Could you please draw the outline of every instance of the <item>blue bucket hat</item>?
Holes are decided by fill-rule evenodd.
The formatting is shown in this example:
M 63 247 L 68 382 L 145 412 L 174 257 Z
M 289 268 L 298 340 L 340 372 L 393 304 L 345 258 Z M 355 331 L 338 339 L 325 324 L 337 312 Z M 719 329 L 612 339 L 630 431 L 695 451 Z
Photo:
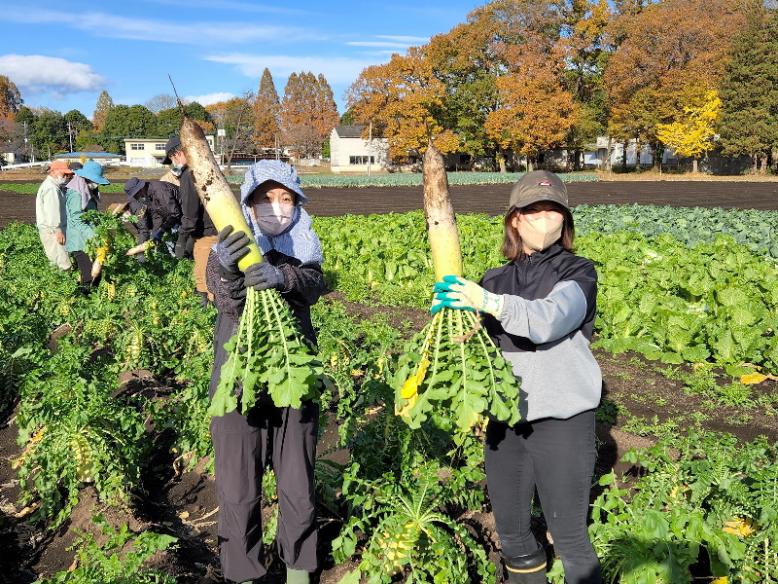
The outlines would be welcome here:
M 111 184 L 103 175 L 103 168 L 99 163 L 90 160 L 85 163 L 82 168 L 75 171 L 75 174 L 85 179 L 103 186 Z
M 272 181 L 278 183 L 297 195 L 297 200 L 298 204 L 304 204 L 309 200 L 300 187 L 300 179 L 294 167 L 284 162 L 276 160 L 261 160 L 250 166 L 245 175 L 244 180 L 241 186 L 241 203 L 246 204 L 248 198 L 258 186 L 268 181 Z

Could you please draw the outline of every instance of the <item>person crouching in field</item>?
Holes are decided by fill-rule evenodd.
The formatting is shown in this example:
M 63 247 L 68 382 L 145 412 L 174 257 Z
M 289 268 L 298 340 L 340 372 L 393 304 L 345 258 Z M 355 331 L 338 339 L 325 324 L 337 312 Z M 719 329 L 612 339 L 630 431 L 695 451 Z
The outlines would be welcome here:
M 270 464 L 276 475 L 279 505 L 277 540 L 279 553 L 287 568 L 287 584 L 307 584 L 317 567 L 317 535 L 314 499 L 314 468 L 319 412 L 317 403 L 306 402 L 301 409 L 275 407 L 267 396 L 244 416 L 237 410 L 211 420 L 211 432 L 214 446 L 216 482 L 219 505 L 219 536 L 222 570 L 226 579 L 236 582 L 252 581 L 267 573 L 260 560 L 261 542 L 261 476 L 266 465 Z M 219 233 L 218 243 L 208 257 L 206 272 L 208 288 L 213 294 L 217 313 L 215 329 L 215 361 L 210 387 L 210 397 L 216 391 L 222 367 L 227 357 L 224 345 L 234 334 L 242 313 L 247 288 L 278 290 L 289 305 L 306 339 L 315 344 L 315 335 L 309 310 L 325 290 L 321 246 L 309 216 L 302 206 L 307 200 L 294 169 L 284 162 L 263 160 L 250 167 L 241 186 L 241 207 L 265 261 L 248 267 L 244 275 L 238 268 L 238 261 L 248 253 L 249 236 L 228 226 Z
M 450 275 L 437 285 L 436 303 L 453 308 L 481 311 L 487 330 L 521 381 L 521 422 L 512 427 L 492 419 L 487 426 L 485 456 L 488 490 L 501 543 L 508 584 L 546 584 L 546 553 L 530 531 L 532 501 L 536 490 L 556 551 L 562 559 L 567 584 L 600 584 L 600 565 L 587 533 L 587 516 L 595 459 L 595 410 L 601 398 L 602 375 L 590 349 L 596 307 L 597 275 L 592 261 L 572 254 L 574 227 L 565 186 L 557 176 L 544 170 L 529 173 L 514 187 L 505 219 L 503 252 L 510 263 L 486 272 L 479 285 Z
M 64 270 L 70 270 L 71 264 L 65 246 L 65 224 L 64 193 L 63 188 L 73 175 L 73 172 L 65 161 L 55 160 L 48 169 L 48 175 L 39 187 L 36 197 L 36 224 L 43 247 L 50 264 Z
M 151 240 L 156 244 L 160 242 L 165 233 L 172 230 L 180 225 L 182 213 L 181 204 L 178 188 L 171 183 L 160 181 L 144 181 L 137 178 L 131 178 L 125 183 L 124 187 L 130 214 L 137 218 L 137 235 L 136 239 L 138 244 Z M 143 253 L 135 256 L 139 261 L 143 261 Z M 184 237 L 180 231 L 178 237 Z
M 88 292 L 95 283 L 91 275 L 92 261 L 86 253 L 86 243 L 95 235 L 92 227 L 85 223 L 82 218 L 83 212 L 91 210 L 97 210 L 100 196 L 98 187 L 111 184 L 103 175 L 103 168 L 98 162 L 88 161 L 78 170 L 68 184 L 65 198 L 66 220 L 66 238 L 65 247 L 79 268 L 81 291 Z

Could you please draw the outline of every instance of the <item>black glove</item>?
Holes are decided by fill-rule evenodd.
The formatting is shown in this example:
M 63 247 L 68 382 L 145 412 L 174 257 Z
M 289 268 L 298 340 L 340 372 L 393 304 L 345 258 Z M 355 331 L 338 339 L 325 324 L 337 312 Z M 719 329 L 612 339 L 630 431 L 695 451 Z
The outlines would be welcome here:
M 249 253 L 249 244 L 250 240 L 247 234 L 241 231 L 233 232 L 233 226 L 227 226 L 219 232 L 216 250 L 221 269 L 221 276 L 226 279 L 234 279 L 240 276 L 240 271 L 238 267 L 238 262 Z
M 247 288 L 251 287 L 259 291 L 273 288 L 281 290 L 286 287 L 286 280 L 282 270 L 266 261 L 249 266 L 246 270 L 244 283 Z

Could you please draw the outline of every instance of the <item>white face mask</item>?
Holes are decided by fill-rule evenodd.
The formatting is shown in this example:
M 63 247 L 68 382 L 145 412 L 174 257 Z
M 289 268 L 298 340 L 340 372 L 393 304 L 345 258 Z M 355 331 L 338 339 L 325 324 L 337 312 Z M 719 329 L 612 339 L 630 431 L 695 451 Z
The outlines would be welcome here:
M 69 177 L 66 175 L 63 175 L 59 176 L 52 176 L 52 178 L 57 185 L 61 186 L 68 182 Z
M 537 251 L 541 251 L 547 248 L 558 240 L 561 236 L 563 227 L 564 219 L 562 215 L 557 213 L 549 217 L 543 216 L 539 214 L 529 214 L 523 216 L 524 221 L 519 221 L 518 227 L 518 231 L 523 243 L 529 248 Z
M 97 183 L 89 182 L 88 185 L 89 190 L 92 191 L 97 191 L 99 186 Z
M 183 166 L 180 166 L 176 164 L 172 164 L 170 169 L 171 173 L 175 176 L 180 177 L 183 172 Z
M 253 208 L 256 221 L 262 233 L 268 236 L 275 236 L 283 232 L 291 223 L 294 212 L 294 205 L 290 203 L 266 202 L 254 204 Z

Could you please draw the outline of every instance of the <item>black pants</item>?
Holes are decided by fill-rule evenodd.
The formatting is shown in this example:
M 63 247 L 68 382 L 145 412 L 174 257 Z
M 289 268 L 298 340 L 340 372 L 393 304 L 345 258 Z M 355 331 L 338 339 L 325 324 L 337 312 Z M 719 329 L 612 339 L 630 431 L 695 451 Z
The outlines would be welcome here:
M 570 584 L 597 584 L 601 582 L 599 563 L 588 536 L 587 521 L 591 484 L 596 456 L 594 410 L 589 410 L 567 420 L 547 419 L 519 424 L 513 428 L 493 420 L 488 426 L 485 455 L 488 488 L 504 558 L 509 558 L 530 554 L 540 547 L 530 529 L 531 506 L 536 486 L 545 519 L 554 542 L 555 551 L 560 555 L 565 569 L 566 581 Z
M 93 284 L 91 275 L 92 261 L 84 251 L 75 251 L 71 252 L 71 256 L 76 263 L 80 274 L 80 281 L 81 285 L 87 287 Z
M 260 561 L 261 543 L 261 478 L 264 467 L 270 462 L 276 474 L 279 510 L 277 541 L 280 557 L 290 568 L 314 572 L 317 568 L 317 531 L 315 521 L 314 469 L 318 420 L 318 405 L 306 402 L 302 409 L 276 408 L 271 402 L 254 407 L 245 417 L 236 411 L 212 419 L 211 430 L 215 453 L 216 486 L 219 505 L 218 530 L 222 571 L 227 580 L 241 582 L 262 577 L 267 571 Z

